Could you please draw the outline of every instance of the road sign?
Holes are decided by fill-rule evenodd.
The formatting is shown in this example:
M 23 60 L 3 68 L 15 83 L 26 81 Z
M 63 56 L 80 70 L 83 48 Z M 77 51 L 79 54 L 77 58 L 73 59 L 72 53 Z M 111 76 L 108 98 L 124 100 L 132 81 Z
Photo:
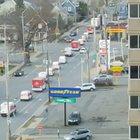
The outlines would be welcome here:
M 53 87 L 49 88 L 49 96 L 54 97 L 61 97 L 66 98 L 67 97 L 72 98 L 76 98 L 81 96 L 81 89 L 79 88 L 74 88 L 60 87 Z
M 110 40 L 105 41 L 107 40 L 99 40 L 99 48 L 107 48 L 105 47 L 109 48 L 110 46 Z M 106 47 L 106 45 L 107 45 L 107 46 Z
M 126 31 L 126 29 L 118 28 L 108 28 L 107 27 L 106 32 L 111 33 L 122 33 Z
M 109 69 L 113 72 L 122 72 L 123 68 L 124 67 L 118 66 L 114 66 Z
M 115 72 L 114 71 L 113 76 L 121 76 L 121 72 Z
M 4 68 L 2 67 L 4 67 L 4 62 L 2 61 L 0 61 L 0 67 Z
M 66 102 L 67 103 L 76 103 L 76 98 L 54 98 L 54 101 L 57 103 L 62 103 Z

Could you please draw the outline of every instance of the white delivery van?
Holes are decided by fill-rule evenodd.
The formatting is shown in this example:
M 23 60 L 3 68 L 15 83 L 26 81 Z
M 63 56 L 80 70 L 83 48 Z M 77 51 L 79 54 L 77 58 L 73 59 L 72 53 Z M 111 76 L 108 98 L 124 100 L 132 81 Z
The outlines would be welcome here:
M 64 56 L 60 56 L 59 59 L 59 64 L 65 64 L 66 62 L 66 57 Z
M 47 72 L 45 71 L 40 72 L 38 73 L 38 77 L 43 78 L 44 78 L 46 82 L 48 81 L 47 74 Z
M 81 35 L 83 36 L 81 37 L 85 43 L 86 40 L 86 36 L 85 35 Z
M 84 32 L 84 34 L 86 38 L 87 40 L 89 36 L 88 33 L 89 32 Z
M 80 45 L 84 45 L 84 43 L 83 39 L 79 39 L 78 42 L 79 40 Z
M 59 70 L 60 68 L 59 63 L 60 62 L 56 61 L 52 63 L 52 69 L 55 70 Z
M 8 114 L 8 102 L 3 102 L 0 106 L 0 112 L 1 116 L 5 116 L 5 118 Z M 16 113 L 16 106 L 14 102 L 9 102 L 9 115 L 12 116 Z
M 65 48 L 64 52 L 65 56 L 70 57 L 73 55 L 73 52 L 71 48 L 70 47 L 66 47 L 68 48 Z
M 26 101 L 32 99 L 33 96 L 30 90 L 23 90 L 25 91 L 21 91 L 20 95 L 20 99 L 21 101 L 25 100 Z
M 49 70 L 49 76 L 53 76 L 54 75 L 54 71 L 53 68 L 50 67 Z M 46 67 L 46 71 L 48 74 L 48 69 Z

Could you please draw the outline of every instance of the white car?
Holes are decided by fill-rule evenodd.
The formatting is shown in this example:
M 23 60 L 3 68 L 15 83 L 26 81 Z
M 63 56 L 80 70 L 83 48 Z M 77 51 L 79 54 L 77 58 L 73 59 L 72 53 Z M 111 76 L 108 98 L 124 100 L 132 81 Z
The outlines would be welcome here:
M 20 96 L 20 100 L 22 101 L 25 100 L 23 101 L 31 100 L 33 96 L 30 90 L 23 90 L 22 92 L 21 90 Z
M 49 74 L 49 76 L 53 76 L 54 74 L 54 69 L 50 67 L 49 68 L 48 70 L 46 67 L 46 72 L 50 73 Z
M 84 45 L 84 43 L 83 39 L 78 39 L 78 40 L 80 44 L 80 45 Z
M 66 56 L 60 56 L 59 59 L 59 64 L 64 64 L 68 61 L 66 61 Z
M 87 52 L 86 48 L 82 47 L 79 52 L 82 54 L 82 53 L 86 53 Z
M 95 85 L 92 83 L 84 83 L 80 86 L 76 86 L 76 87 L 81 89 L 81 91 L 92 91 L 96 89 Z
M 59 70 L 60 68 L 59 62 L 57 61 L 56 61 L 52 63 L 52 69 L 55 70 Z

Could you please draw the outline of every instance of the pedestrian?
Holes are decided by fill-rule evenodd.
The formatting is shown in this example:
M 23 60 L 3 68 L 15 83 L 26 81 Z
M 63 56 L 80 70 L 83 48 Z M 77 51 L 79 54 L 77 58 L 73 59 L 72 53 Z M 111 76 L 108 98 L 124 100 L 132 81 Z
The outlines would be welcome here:
M 58 138 L 60 138 L 60 131 L 58 127 L 57 132 Z

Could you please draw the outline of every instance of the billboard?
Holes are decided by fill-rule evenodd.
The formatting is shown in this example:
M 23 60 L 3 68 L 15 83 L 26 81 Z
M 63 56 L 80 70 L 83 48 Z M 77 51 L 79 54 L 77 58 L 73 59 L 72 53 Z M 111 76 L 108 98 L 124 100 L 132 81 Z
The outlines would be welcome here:
M 49 88 L 49 96 L 53 97 L 57 97 L 70 98 L 77 98 L 81 96 L 81 89 L 79 88 L 74 88 L 60 87 L 53 87 Z

